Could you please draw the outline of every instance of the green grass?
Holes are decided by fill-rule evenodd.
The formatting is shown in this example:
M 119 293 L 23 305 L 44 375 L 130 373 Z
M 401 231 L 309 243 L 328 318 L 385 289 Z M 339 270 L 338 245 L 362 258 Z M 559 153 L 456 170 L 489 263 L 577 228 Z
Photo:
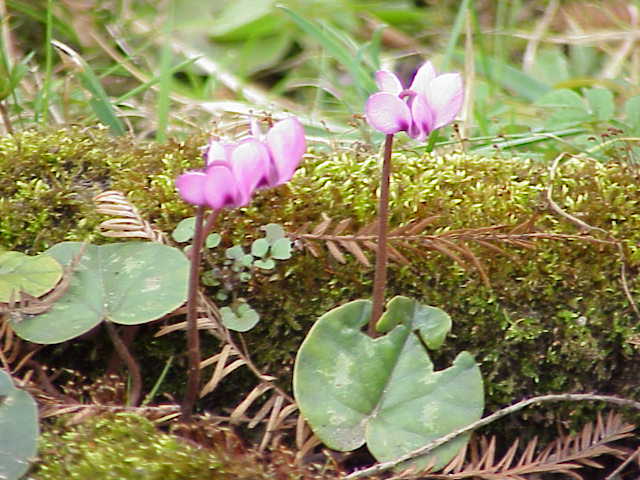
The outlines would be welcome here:
M 325 122 L 345 130 L 354 127 L 368 139 L 368 126 L 352 122 L 361 114 L 365 97 L 376 89 L 371 73 L 381 66 L 395 66 L 409 72 L 420 56 L 431 58 L 442 71 L 464 71 L 467 57 L 475 57 L 475 75 L 466 89 L 473 92 L 474 104 L 465 130 L 471 149 L 496 144 L 503 149 L 546 158 L 566 150 L 567 141 L 573 152 L 585 151 L 584 135 L 602 136 L 613 125 L 629 137 L 638 125 L 624 117 L 625 103 L 640 92 L 632 80 L 632 53 L 622 56 L 612 79 L 600 80 L 604 71 L 611 73 L 609 52 L 620 44 L 573 41 L 566 17 L 581 24 L 582 31 L 596 35 L 605 27 L 588 24 L 571 6 L 582 2 L 563 3 L 546 30 L 540 28 L 541 7 L 537 2 L 500 2 L 484 7 L 474 0 L 440 2 L 423 8 L 401 1 L 380 1 L 366 5 L 354 0 L 334 0 L 340 9 L 317 2 L 284 1 L 281 6 L 267 0 L 254 2 L 254 9 L 232 4 L 202 8 L 198 1 L 167 2 L 163 11 L 141 0 L 130 2 L 130 10 L 89 11 L 44 0 L 32 4 L 13 0 L 6 2 L 11 16 L 5 26 L 14 43 L 17 38 L 29 38 L 9 55 L 3 47 L 5 62 L 14 65 L 33 52 L 29 73 L 12 88 L 8 109 L 11 120 L 22 128 L 53 122 L 89 124 L 97 119 L 119 136 L 128 130 L 136 136 L 150 133 L 161 142 L 172 136 L 187 136 L 196 125 L 206 131 L 214 119 L 224 135 L 225 124 L 244 119 L 236 107 L 259 114 L 264 108 L 250 101 L 242 89 L 258 87 L 264 95 L 264 105 L 274 105 L 277 113 L 288 107 L 309 123 Z M 596 124 L 587 118 L 574 124 L 575 135 L 564 134 L 561 142 L 554 140 L 554 125 L 546 125 L 538 107 L 541 97 L 560 88 L 568 88 L 580 95 L 596 84 L 612 91 L 615 109 Z M 446 129 L 431 140 L 435 149 L 452 144 L 452 129 Z M 612 19 L 606 29 L 623 34 L 628 26 L 623 19 Z M 537 42 L 527 72 L 520 60 L 531 42 Z M 204 72 L 196 65 L 198 57 L 215 61 L 215 71 Z M 224 99 L 214 117 L 199 104 Z M 66 45 L 78 54 L 55 52 L 52 41 Z M 85 32 L 83 39 L 74 31 L 80 18 Z M 332 142 L 331 134 L 316 130 L 315 134 Z M 510 135 L 521 135 L 524 141 L 508 142 Z M 193 56 L 186 59 L 179 48 L 188 48 Z M 421 51 L 423 55 L 406 57 L 412 51 Z M 548 141 L 539 140 L 546 132 Z M 90 39 L 102 38 L 101 44 Z

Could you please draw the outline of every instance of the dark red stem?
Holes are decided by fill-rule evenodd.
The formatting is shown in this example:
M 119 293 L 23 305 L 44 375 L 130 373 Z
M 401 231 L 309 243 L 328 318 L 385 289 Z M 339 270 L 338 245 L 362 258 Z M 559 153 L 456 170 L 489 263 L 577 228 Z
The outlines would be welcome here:
M 197 324 L 199 276 L 201 253 L 204 237 L 203 220 L 205 207 L 199 206 L 196 212 L 195 230 L 190 255 L 191 265 L 188 289 L 187 310 L 187 331 L 188 365 L 187 387 L 181 408 L 180 421 L 189 423 L 192 419 L 193 409 L 199 393 L 200 373 L 200 359 L 199 336 Z
M 376 336 L 375 326 L 383 311 L 385 290 L 387 278 L 387 260 L 388 254 L 387 247 L 389 204 L 389 191 L 391 171 L 391 157 L 393 141 L 393 134 L 388 134 L 385 139 L 378 208 L 378 228 L 376 261 L 373 290 L 373 304 L 371 317 L 368 328 L 368 332 L 370 336 Z

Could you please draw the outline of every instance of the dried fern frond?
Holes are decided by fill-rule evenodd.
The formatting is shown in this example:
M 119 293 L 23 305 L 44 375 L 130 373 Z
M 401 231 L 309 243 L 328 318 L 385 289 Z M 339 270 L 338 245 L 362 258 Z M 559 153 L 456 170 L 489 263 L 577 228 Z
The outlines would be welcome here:
M 584 478 L 576 471 L 584 467 L 604 468 L 603 464 L 593 459 L 605 455 L 610 455 L 622 460 L 629 452 L 624 448 L 610 444 L 631 435 L 636 426 L 624 422 L 621 415 L 610 412 L 604 420 L 600 414 L 595 421 L 588 423 L 579 433 L 560 437 L 551 443 L 536 455 L 537 437 L 530 441 L 518 457 L 519 440 L 515 441 L 501 458 L 497 458 L 495 437 L 488 439 L 483 437 L 467 446 L 438 474 L 428 474 L 421 478 L 440 479 L 452 479 L 475 478 L 487 480 L 527 480 L 528 476 L 533 474 L 548 473 L 562 474 L 579 480 Z
M 255 428 L 259 425 L 265 426 L 260 443 L 259 450 L 264 450 L 267 446 L 277 444 L 278 438 L 277 433 L 295 428 L 297 418 L 291 418 L 298 409 L 294 400 L 272 382 L 277 378 L 261 373 L 252 362 L 243 341 L 242 348 L 237 346 L 228 329 L 222 324 L 219 312 L 214 302 L 200 293 L 199 298 L 197 326 L 199 330 L 205 330 L 220 341 L 220 351 L 200 363 L 200 369 L 214 367 L 210 377 L 200 392 L 200 398 L 211 393 L 233 372 L 240 368 L 248 368 L 259 381 L 253 390 L 243 397 L 227 417 L 215 417 L 218 423 L 245 424 L 250 428 Z M 185 321 L 162 327 L 155 335 L 160 336 L 179 330 L 186 330 L 187 324 Z M 250 414 L 250 410 L 256 412 Z
M 404 265 L 411 263 L 407 256 L 424 257 L 428 251 L 438 252 L 450 258 L 465 270 L 478 272 L 484 284 L 490 286 L 489 275 L 480 259 L 472 250 L 468 244 L 473 243 L 502 255 L 510 255 L 500 244 L 530 249 L 535 248 L 535 240 L 577 240 L 612 245 L 616 242 L 594 238 L 588 235 L 572 235 L 538 232 L 535 228 L 536 215 L 517 225 L 496 225 L 487 227 L 458 229 L 436 234 L 430 234 L 425 231 L 440 217 L 438 215 L 414 220 L 389 231 L 387 247 L 390 259 Z M 377 221 L 368 224 L 351 234 L 344 233 L 352 222 L 349 218 L 338 221 L 332 229 L 333 220 L 323 212 L 321 222 L 314 226 L 308 222 L 296 231 L 287 235 L 301 247 L 307 250 L 315 257 L 320 257 L 321 253 L 318 244 L 324 244 L 331 257 L 340 263 L 347 263 L 346 254 L 352 254 L 360 264 L 371 268 L 371 263 L 364 250 L 377 251 Z
M 114 218 L 104 221 L 99 225 L 100 233 L 104 236 L 122 238 L 142 238 L 155 242 L 164 243 L 163 233 L 155 229 L 142 217 L 137 209 L 126 197 L 123 193 L 116 191 L 105 191 L 95 196 L 93 199 L 96 205 L 96 211 L 99 213 L 114 217 Z

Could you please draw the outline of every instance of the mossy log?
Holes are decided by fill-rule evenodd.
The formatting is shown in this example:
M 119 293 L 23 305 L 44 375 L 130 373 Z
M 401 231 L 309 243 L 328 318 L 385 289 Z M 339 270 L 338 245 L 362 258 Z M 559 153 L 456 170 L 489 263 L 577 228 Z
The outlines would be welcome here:
M 485 378 L 488 412 L 528 396 L 557 392 L 600 392 L 640 399 L 640 363 L 639 346 L 640 322 L 631 299 L 640 301 L 640 286 L 637 273 L 640 262 L 640 168 L 613 158 L 607 164 L 587 158 L 571 158 L 560 164 L 552 183 L 557 207 L 595 229 L 580 229 L 569 217 L 551 209 L 545 195 L 550 183 L 549 165 L 525 158 L 496 156 L 490 158 L 464 154 L 426 155 L 407 150 L 393 154 L 391 228 L 437 214 L 426 231 L 434 236 L 455 230 L 503 226 L 498 232 L 535 234 L 516 242 L 455 239 L 454 243 L 464 250 L 438 249 L 425 243 L 402 252 L 409 262 L 391 264 L 388 295 L 403 294 L 446 310 L 454 320 L 453 334 L 445 350 L 434 355 L 436 364 L 446 365 L 463 348 L 475 354 Z M 148 220 L 167 233 L 193 210 L 178 198 L 172 182 L 178 173 L 202 163 L 200 147 L 207 141 L 203 135 L 164 144 L 136 143 L 129 139 L 114 139 L 102 128 L 71 128 L 57 131 L 29 131 L 0 140 L 0 246 L 35 253 L 61 240 L 107 241 L 97 235 L 95 227 L 101 220 L 92 206 L 92 196 L 106 189 L 123 191 Z M 277 275 L 255 275 L 241 293 L 261 315 L 262 321 L 246 338 L 256 362 L 287 384 L 296 349 L 316 317 L 335 305 L 371 294 L 372 270 L 347 253 L 343 264 L 318 241 L 318 258 L 304 248 L 278 267 Z M 224 235 L 223 247 L 239 242 L 248 246 L 262 225 L 274 222 L 295 233 L 306 224 L 319 225 L 325 213 L 336 223 L 350 217 L 353 231 L 375 220 L 378 152 L 354 149 L 335 152 L 316 151 L 306 159 L 291 184 L 260 193 L 248 209 L 224 212 L 218 230 Z M 563 413 L 581 413 L 574 405 Z

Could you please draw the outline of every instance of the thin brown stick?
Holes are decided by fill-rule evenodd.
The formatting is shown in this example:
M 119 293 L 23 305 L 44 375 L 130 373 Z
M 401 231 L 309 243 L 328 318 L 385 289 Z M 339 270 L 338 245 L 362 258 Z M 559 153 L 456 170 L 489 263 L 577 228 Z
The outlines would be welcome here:
M 190 256 L 191 265 L 189 281 L 187 307 L 187 321 L 188 367 L 188 375 L 186 391 L 181 408 L 180 420 L 183 422 L 191 422 L 193 410 L 199 392 L 200 374 L 200 359 L 199 336 L 197 321 L 198 305 L 198 294 L 200 263 L 201 253 L 203 241 L 203 226 L 204 206 L 199 206 L 196 212 L 195 231 Z
M 528 406 L 537 403 L 567 401 L 601 401 L 640 410 L 640 402 L 612 396 L 592 394 L 551 394 L 523 400 L 497 411 L 492 414 L 441 437 L 427 444 L 392 461 L 382 462 L 368 468 L 354 472 L 344 477 L 343 480 L 352 480 L 378 474 L 391 469 L 405 462 L 425 455 L 463 434 L 485 426 L 505 416 L 523 409 Z
M 612 480 L 618 477 L 616 476 L 625 469 L 628 464 L 632 462 L 634 458 L 640 456 L 640 447 L 634 451 L 632 454 L 605 478 L 604 480 Z
M 552 163 L 549 174 L 549 185 L 546 191 L 546 200 L 550 209 L 559 216 L 564 218 L 578 227 L 581 231 L 598 231 L 608 236 L 610 235 L 607 231 L 601 228 L 592 226 L 578 218 L 564 211 L 553 199 L 553 183 L 558 166 L 561 160 L 570 155 L 564 151 L 563 153 L 557 156 Z
M 551 166 L 549 176 L 549 185 L 546 191 L 546 199 L 549 207 L 553 212 L 574 224 L 582 231 L 597 231 L 605 234 L 608 240 L 617 246 L 620 258 L 621 265 L 620 272 L 622 289 L 637 318 L 640 320 L 640 310 L 637 305 L 629 288 L 627 280 L 626 270 L 627 258 L 621 241 L 617 239 L 609 232 L 601 228 L 592 226 L 572 215 L 564 211 L 552 198 L 553 192 L 553 184 L 558 166 L 561 160 L 568 155 L 566 152 L 557 156 L 554 160 Z
M 51 381 L 50 377 L 47 374 L 44 367 L 38 362 L 30 358 L 26 363 L 26 365 L 32 368 L 35 372 L 38 379 L 39 385 L 44 391 L 53 397 L 59 400 L 72 402 L 74 400 L 60 392 Z
M 0 115 L 2 119 L 6 131 L 9 135 L 13 135 L 14 131 L 10 117 L 4 101 L 0 101 Z
M 371 317 L 368 328 L 368 332 L 370 336 L 375 336 L 375 325 L 382 314 L 383 308 L 387 274 L 387 261 L 388 253 L 387 246 L 389 203 L 389 190 L 391 171 L 391 157 L 393 141 L 393 134 L 388 134 L 385 139 L 381 177 L 380 184 L 380 193 L 378 207 L 378 238 L 373 290 L 373 303 Z
M 135 406 L 139 405 L 142 391 L 142 379 L 139 366 L 118 334 L 112 322 L 108 321 L 105 321 L 107 331 L 111 340 L 116 350 L 126 365 L 131 376 L 131 389 L 127 403 L 128 406 Z
M 124 332 L 121 338 L 123 342 L 127 349 L 131 346 L 140 328 L 140 325 L 134 325 L 130 326 L 126 326 L 124 329 Z M 122 362 L 122 358 L 117 354 L 111 356 L 107 365 L 108 365 L 105 373 L 108 375 L 116 372 L 119 368 Z

